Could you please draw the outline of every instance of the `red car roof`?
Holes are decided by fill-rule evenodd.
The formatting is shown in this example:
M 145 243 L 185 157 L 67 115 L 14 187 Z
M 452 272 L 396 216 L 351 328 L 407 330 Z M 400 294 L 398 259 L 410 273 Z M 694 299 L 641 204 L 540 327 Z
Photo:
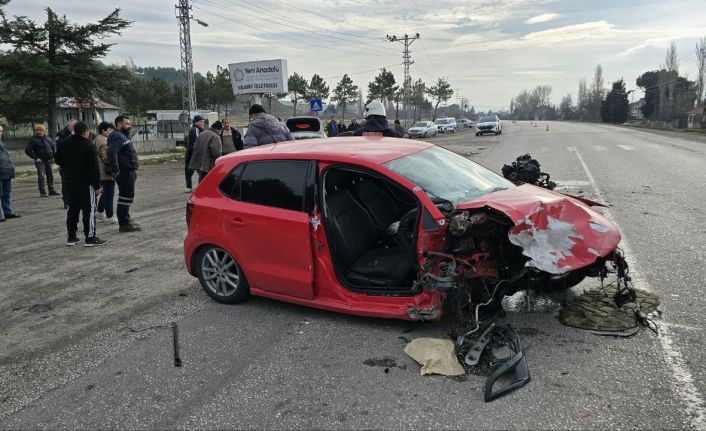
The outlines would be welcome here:
M 237 152 L 230 155 L 255 159 L 268 158 L 285 158 L 346 161 L 344 160 L 356 159 L 381 164 L 418 152 L 433 146 L 433 144 L 409 139 L 378 137 L 339 137 L 341 138 L 313 139 L 279 143 L 260 146 Z

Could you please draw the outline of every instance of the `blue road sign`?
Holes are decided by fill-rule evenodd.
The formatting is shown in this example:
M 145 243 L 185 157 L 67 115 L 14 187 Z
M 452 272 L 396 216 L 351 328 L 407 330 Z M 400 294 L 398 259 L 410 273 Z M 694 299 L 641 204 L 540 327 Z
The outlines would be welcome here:
M 323 104 L 321 99 L 311 99 L 310 102 L 310 111 L 315 112 L 319 112 L 323 110 Z

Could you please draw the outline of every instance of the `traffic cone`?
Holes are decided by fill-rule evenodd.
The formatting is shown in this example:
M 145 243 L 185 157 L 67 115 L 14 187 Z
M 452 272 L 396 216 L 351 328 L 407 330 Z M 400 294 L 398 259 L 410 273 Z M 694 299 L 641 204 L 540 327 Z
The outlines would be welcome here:
M 547 123 L 545 131 L 549 131 L 549 128 Z

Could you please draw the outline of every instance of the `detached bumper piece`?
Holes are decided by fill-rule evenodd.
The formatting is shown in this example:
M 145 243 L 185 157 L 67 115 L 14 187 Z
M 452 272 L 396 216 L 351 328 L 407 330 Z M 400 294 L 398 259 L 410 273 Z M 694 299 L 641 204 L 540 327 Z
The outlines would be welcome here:
M 524 353 L 521 348 L 519 336 L 504 319 L 499 318 L 489 325 L 470 349 L 464 359 L 465 364 L 471 366 L 477 365 L 483 355 L 487 355 L 488 362 L 494 370 L 484 383 L 484 402 L 490 402 L 514 390 L 522 387 L 530 381 L 528 367 Z M 493 390 L 500 379 L 510 382 L 500 386 L 497 390 Z

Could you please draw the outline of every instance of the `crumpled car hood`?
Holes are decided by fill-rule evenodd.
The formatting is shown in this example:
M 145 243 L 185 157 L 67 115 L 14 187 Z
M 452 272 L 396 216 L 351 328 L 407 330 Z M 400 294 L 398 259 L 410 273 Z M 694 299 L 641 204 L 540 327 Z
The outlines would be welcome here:
M 552 274 L 561 274 L 590 265 L 595 262 L 597 258 L 606 256 L 615 250 L 620 241 L 621 236 L 617 229 L 609 220 L 580 201 L 571 197 L 531 185 L 527 184 L 490 194 L 470 202 L 458 204 L 457 209 L 467 209 L 489 207 L 501 212 L 509 217 L 515 225 L 507 232 L 510 242 L 522 248 L 524 255 L 531 259 L 525 265 Z

